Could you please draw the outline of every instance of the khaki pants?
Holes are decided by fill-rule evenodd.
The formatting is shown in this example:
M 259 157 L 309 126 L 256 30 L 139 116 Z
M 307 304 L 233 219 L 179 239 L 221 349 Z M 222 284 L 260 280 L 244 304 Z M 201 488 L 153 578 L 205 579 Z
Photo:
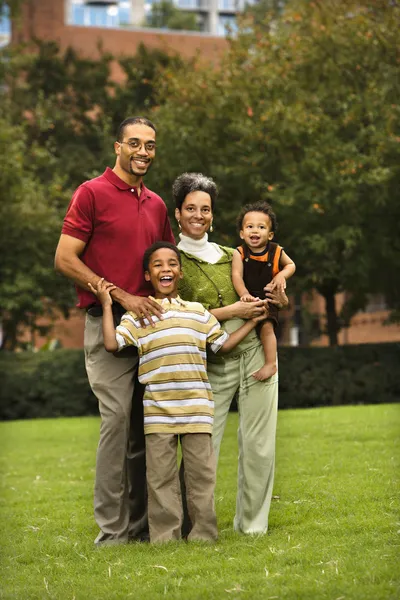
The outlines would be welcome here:
M 146 450 L 149 524 L 151 542 L 163 542 L 180 539 L 183 519 L 183 513 L 181 493 L 177 463 L 178 434 L 170 434 L 154 433 L 146 435 Z M 199 540 L 212 541 L 217 538 L 217 527 L 214 504 L 215 472 L 215 459 L 210 434 L 202 433 L 180 435 L 182 450 L 182 454 L 185 466 L 185 481 L 187 506 L 192 525 L 188 540 Z
M 213 444 L 217 461 L 231 401 L 237 390 L 239 417 L 238 440 L 239 453 L 238 460 L 238 484 L 234 528 L 244 533 L 265 533 L 268 528 L 268 520 L 274 480 L 275 446 L 278 398 L 278 373 L 263 383 L 250 376 L 264 364 L 263 348 L 259 345 L 245 351 L 238 355 L 224 358 L 216 362 L 208 361 L 207 372 L 213 392 L 214 404 Z
M 138 357 L 135 349 L 129 349 L 130 354 L 124 354 L 123 350 L 118 357 L 104 350 L 102 331 L 102 318 L 87 315 L 85 326 L 85 363 L 90 385 L 98 400 L 101 418 L 100 437 L 97 451 L 94 502 L 95 519 L 101 530 L 94 543 L 119 543 L 144 536 L 148 533 L 147 514 L 147 499 L 145 473 L 145 447 L 143 422 L 142 386 L 135 384 L 138 365 Z

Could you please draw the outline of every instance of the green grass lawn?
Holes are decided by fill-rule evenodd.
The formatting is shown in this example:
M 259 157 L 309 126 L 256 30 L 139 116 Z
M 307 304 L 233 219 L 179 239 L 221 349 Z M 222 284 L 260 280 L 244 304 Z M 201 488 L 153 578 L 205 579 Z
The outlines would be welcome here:
M 399 431 L 400 405 L 378 405 L 279 412 L 275 487 L 268 534 L 264 536 L 242 536 L 231 531 L 235 504 L 237 414 L 230 415 L 220 460 L 216 497 L 220 539 L 215 545 L 176 543 L 156 547 L 141 543 L 97 549 L 92 545 L 97 532 L 92 513 L 92 497 L 95 455 L 99 425 L 98 418 L 83 418 L 0 423 L 1 455 L 1 598 L 24 600 L 33 599 L 85 600 L 178 598 L 182 599 L 275 599 L 384 600 L 400 598 Z

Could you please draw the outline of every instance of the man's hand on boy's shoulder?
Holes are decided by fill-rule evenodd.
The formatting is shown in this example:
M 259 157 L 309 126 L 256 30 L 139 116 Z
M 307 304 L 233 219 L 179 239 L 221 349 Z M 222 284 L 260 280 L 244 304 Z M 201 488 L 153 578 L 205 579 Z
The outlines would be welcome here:
M 155 326 L 151 317 L 155 316 L 162 320 L 162 313 L 164 312 L 161 306 L 151 297 L 135 296 L 125 292 L 118 301 L 127 312 L 132 312 L 136 314 L 142 327 L 146 327 L 145 318 L 153 327 Z

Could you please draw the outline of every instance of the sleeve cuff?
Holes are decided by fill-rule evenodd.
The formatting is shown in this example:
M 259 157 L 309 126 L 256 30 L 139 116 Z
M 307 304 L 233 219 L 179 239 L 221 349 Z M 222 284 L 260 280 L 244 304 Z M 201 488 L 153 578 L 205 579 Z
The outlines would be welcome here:
M 117 331 L 116 335 L 116 339 L 118 346 L 118 351 L 122 349 L 127 345 L 126 342 L 125 338 L 120 334 Z
M 229 339 L 229 335 L 227 332 L 223 331 L 221 336 L 219 336 L 211 345 L 210 343 L 211 350 L 215 353 L 217 353 L 228 339 Z
M 90 238 L 90 234 L 77 230 L 67 227 L 64 225 L 62 229 L 61 233 L 80 240 L 86 243 L 87 243 Z

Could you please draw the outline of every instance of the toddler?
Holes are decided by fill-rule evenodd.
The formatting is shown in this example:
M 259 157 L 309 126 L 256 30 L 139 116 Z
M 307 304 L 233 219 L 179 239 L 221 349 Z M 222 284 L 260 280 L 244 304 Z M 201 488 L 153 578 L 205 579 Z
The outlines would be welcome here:
M 244 243 L 235 250 L 232 261 L 232 281 L 241 301 L 248 302 L 258 299 L 265 299 L 265 288 L 271 291 L 276 288 L 283 291 L 286 287 L 286 280 L 295 273 L 295 264 L 280 246 L 272 241 L 277 226 L 276 217 L 270 205 L 266 202 L 259 202 L 245 205 L 239 215 L 237 223 L 240 237 Z M 265 361 L 264 365 L 252 375 L 258 380 L 263 381 L 275 374 L 277 370 L 277 364 L 276 360 L 277 348 L 275 329 L 278 323 L 278 310 L 274 305 L 269 305 L 268 319 L 261 324 L 260 337 L 264 349 Z

